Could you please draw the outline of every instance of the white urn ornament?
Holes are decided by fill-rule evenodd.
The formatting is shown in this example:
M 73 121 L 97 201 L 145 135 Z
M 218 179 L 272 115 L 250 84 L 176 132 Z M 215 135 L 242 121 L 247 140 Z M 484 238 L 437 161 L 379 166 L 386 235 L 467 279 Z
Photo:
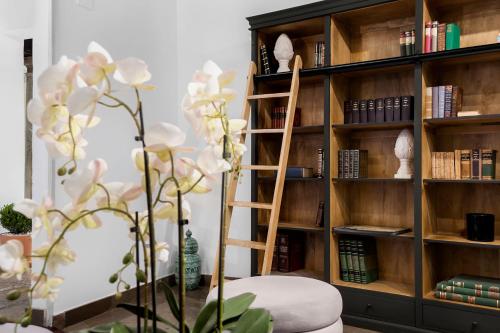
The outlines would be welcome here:
M 414 147 L 414 139 L 412 133 L 407 129 L 403 129 L 400 133 L 397 138 L 394 150 L 396 156 L 400 161 L 400 166 L 397 172 L 394 176 L 394 178 L 401 179 L 412 179 L 414 171 L 413 169 Z
M 281 34 L 278 38 L 275 45 L 274 51 L 274 55 L 276 59 L 279 63 L 279 67 L 276 73 L 286 72 L 290 71 L 289 62 L 292 58 L 294 54 L 293 47 L 292 43 L 289 37 L 285 34 Z

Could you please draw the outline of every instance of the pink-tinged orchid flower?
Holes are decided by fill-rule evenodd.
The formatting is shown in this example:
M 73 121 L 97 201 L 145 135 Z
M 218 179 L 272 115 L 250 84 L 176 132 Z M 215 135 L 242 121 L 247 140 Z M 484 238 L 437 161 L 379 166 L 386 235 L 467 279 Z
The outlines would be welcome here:
M 231 166 L 226 160 L 222 158 L 222 147 L 220 146 L 208 145 L 199 155 L 197 161 L 197 165 L 202 171 L 204 175 L 212 175 L 223 172 L 231 170 Z
M 43 275 L 39 277 L 39 275 L 33 275 L 32 279 L 34 282 L 39 281 L 35 287 L 33 291 L 33 299 L 44 299 L 53 302 L 55 301 L 59 292 L 59 288 L 65 280 L 60 277 L 48 277 L 47 275 Z
M 79 68 L 78 64 L 73 60 L 69 59 L 65 56 L 60 58 L 58 63 L 45 70 L 40 76 L 37 83 L 38 83 L 39 97 L 45 106 L 62 105 L 66 103 L 68 97 L 73 90 L 76 78 Z
M 167 201 L 161 205 L 159 208 L 155 209 L 154 214 L 155 219 L 160 220 L 164 220 L 168 221 L 172 223 L 176 223 L 178 218 L 177 205 L 177 197 L 167 197 L 162 201 Z M 182 204 L 183 218 L 189 220 L 191 217 L 191 207 L 188 201 L 183 198 L 182 200 Z
M 186 135 L 178 127 L 171 124 L 162 122 L 154 125 L 148 129 L 145 135 L 146 151 L 156 154 L 159 159 L 164 162 L 170 161 L 170 154 L 174 154 L 176 152 L 188 152 L 192 150 L 191 148 L 181 147 L 181 145 L 185 143 Z
M 80 205 L 85 203 L 97 192 L 98 188 L 97 184 L 100 183 L 103 175 L 107 170 L 107 165 L 105 161 L 101 159 L 97 159 L 90 162 L 87 168 L 74 174 L 64 182 L 64 190 L 72 200 L 75 206 Z
M 47 242 L 37 249 L 33 250 L 33 254 L 37 256 L 46 257 L 48 253 L 51 248 L 50 256 L 46 259 L 49 272 L 55 272 L 60 265 L 67 265 L 74 262 L 76 258 L 76 254 L 69 247 L 66 240 L 62 238 L 57 244 L 52 247 L 52 243 Z
M 43 227 L 47 233 L 49 239 L 52 239 L 54 228 L 53 222 L 51 220 L 53 213 L 49 213 L 49 210 L 53 209 L 53 202 L 51 198 L 46 196 L 40 205 L 38 203 L 30 199 L 25 199 L 15 204 L 14 209 L 15 210 L 30 219 L 32 219 L 32 224 L 33 234 L 36 235 L 40 230 Z
M 116 68 L 114 75 L 115 80 L 123 84 L 134 87 L 140 89 L 145 89 L 149 90 L 153 88 L 153 86 L 144 84 L 151 79 L 151 74 L 148 70 L 147 64 L 142 60 L 133 57 L 129 57 L 115 62 Z
M 128 203 L 137 199 L 143 192 L 142 186 L 136 184 L 130 183 L 113 182 L 102 185 L 106 190 L 101 188 L 98 192 L 96 196 L 96 200 L 99 207 L 108 207 L 108 205 L 113 208 L 127 210 Z
M 14 239 L 8 241 L 0 246 L 0 278 L 7 279 L 15 276 L 19 280 L 21 280 L 23 275 L 29 268 L 28 264 L 25 258 L 23 257 L 24 251 L 23 244 L 19 241 Z
M 112 58 L 108 52 L 100 45 L 94 41 L 88 45 L 88 51 L 87 55 L 83 58 L 80 64 L 80 71 L 79 75 L 88 86 L 97 86 L 104 80 L 106 75 L 112 73 L 115 69 L 115 65 Z

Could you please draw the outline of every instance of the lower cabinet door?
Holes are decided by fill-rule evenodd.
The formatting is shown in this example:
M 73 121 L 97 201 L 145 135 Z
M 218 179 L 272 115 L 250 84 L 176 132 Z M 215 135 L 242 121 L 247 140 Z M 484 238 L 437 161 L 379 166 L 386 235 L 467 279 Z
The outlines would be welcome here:
M 373 292 L 364 291 L 360 292 L 354 289 L 348 288 L 339 288 L 343 298 L 343 313 L 351 315 L 364 317 L 377 320 L 395 323 L 400 325 L 415 326 L 415 304 L 414 299 L 402 296 L 396 296 Z
M 424 326 L 429 329 L 433 329 L 442 332 L 479 333 L 500 333 L 500 312 L 496 315 L 449 308 L 444 306 L 423 304 L 423 318 Z

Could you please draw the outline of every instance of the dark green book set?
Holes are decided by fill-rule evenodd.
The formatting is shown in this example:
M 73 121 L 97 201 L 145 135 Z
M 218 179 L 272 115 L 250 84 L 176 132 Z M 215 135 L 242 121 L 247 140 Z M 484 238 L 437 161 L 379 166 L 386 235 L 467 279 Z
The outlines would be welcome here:
M 283 32 L 291 39 L 294 50 L 303 60 L 297 105 L 301 110 L 301 122 L 293 129 L 288 165 L 316 170 L 323 164 L 322 177 L 290 178 L 285 181 L 279 227 L 302 233 L 304 266 L 301 270 L 285 273 L 323 279 L 338 288 L 343 298 L 343 323 L 383 332 L 500 332 L 499 291 L 474 288 L 500 279 L 500 225 L 496 224 L 494 241 L 490 242 L 471 241 L 465 235 L 465 217 L 467 213 L 488 213 L 500 218 L 500 179 L 432 177 L 433 153 L 481 149 L 500 150 L 500 43 L 496 43 L 500 30 L 500 0 L 338 0 L 319 2 L 248 18 L 252 39 L 251 55 L 259 70 L 253 81 L 259 94 L 283 92 L 290 83 L 291 73 L 276 73 L 277 64 L 273 52 L 276 40 Z M 276 165 L 282 139 L 280 133 L 252 134 L 251 149 L 252 165 Z M 427 93 L 440 86 L 456 88 L 461 107 L 456 116 L 432 117 L 433 101 Z M 409 179 L 394 178 L 401 164 L 395 153 L 396 139 L 405 128 L 413 134 L 413 177 Z M 272 128 L 271 111 L 287 102 L 285 98 L 255 102 L 252 108 L 252 128 Z M 251 171 L 252 201 L 269 202 L 273 187 L 273 174 L 265 171 Z M 252 208 L 252 240 L 263 241 L 269 212 Z M 348 226 L 409 230 L 403 233 L 341 233 L 342 227 Z M 252 255 L 252 274 L 257 275 L 263 257 L 254 251 Z M 408 32 L 413 51 L 401 53 L 402 34 Z M 319 205 L 324 202 L 324 216 L 321 224 L 315 224 Z M 500 158 L 492 159 L 492 169 L 499 171 Z M 377 100 L 381 101 L 379 116 L 377 121 Z M 318 44 L 323 50 L 318 62 Z M 262 58 L 263 44 L 267 51 Z

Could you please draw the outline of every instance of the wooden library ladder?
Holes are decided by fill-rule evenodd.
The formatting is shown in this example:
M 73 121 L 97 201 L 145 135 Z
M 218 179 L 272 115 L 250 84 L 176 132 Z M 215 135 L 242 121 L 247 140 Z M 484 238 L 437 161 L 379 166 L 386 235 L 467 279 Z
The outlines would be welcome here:
M 252 101 L 258 100 L 276 98 L 288 98 L 288 102 L 285 121 L 284 128 L 280 129 L 249 129 L 243 130 L 240 136 L 240 142 L 245 144 L 246 134 L 255 134 L 282 133 L 282 142 L 278 165 L 242 165 L 241 170 L 266 171 L 277 171 L 272 203 L 235 201 L 236 192 L 239 181 L 238 173 L 236 172 L 230 175 L 226 203 L 226 226 L 224 238 L 226 246 L 235 246 L 264 251 L 264 256 L 261 273 L 263 275 L 267 275 L 271 273 L 272 262 L 281 204 L 283 190 L 286 173 L 292 131 L 299 88 L 299 72 L 302 67 L 302 62 L 301 57 L 297 55 L 294 62 L 293 73 L 289 92 L 265 94 L 254 94 L 254 85 L 253 78 L 257 71 L 255 63 L 250 64 L 247 80 L 246 95 L 244 105 L 242 119 L 247 120 L 247 129 L 249 121 Z M 233 207 L 240 207 L 269 210 L 271 211 L 266 242 L 262 242 L 234 239 L 228 238 L 232 214 Z M 219 255 L 218 252 L 215 258 L 214 271 L 211 282 L 210 289 L 216 287 L 218 282 L 218 275 Z M 241 160 L 235 163 L 240 164 Z

